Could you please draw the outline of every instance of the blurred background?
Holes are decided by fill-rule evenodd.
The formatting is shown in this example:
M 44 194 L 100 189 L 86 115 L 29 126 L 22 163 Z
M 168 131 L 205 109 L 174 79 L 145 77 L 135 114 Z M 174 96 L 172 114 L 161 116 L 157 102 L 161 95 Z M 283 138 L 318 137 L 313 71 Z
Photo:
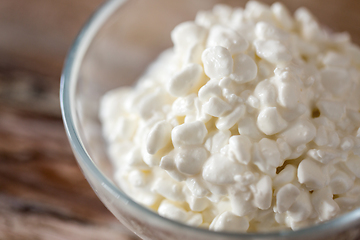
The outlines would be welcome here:
M 78 32 L 94 10 L 104 2 L 104 0 L 0 0 L 0 240 L 25 239 L 29 240 L 56 239 L 110 239 L 136 239 L 111 214 L 98 199 L 86 181 L 77 165 L 66 137 L 61 117 L 59 99 L 58 97 L 61 71 L 66 54 Z M 283 2 L 292 11 L 301 6 L 306 6 L 316 15 L 321 23 L 338 32 L 348 31 L 355 43 L 360 44 L 360 0 L 284 0 Z M 239 1 L 241 7 L 247 1 Z M 272 0 L 266 0 L 262 2 L 272 3 Z
M 98 199 L 86 181 L 77 165 L 66 136 L 61 117 L 59 98 L 59 88 L 61 71 L 66 54 L 78 32 L 92 13 L 105 0 L 0 0 L 0 240 L 11 240 L 94 239 L 98 240 L 129 239 L 128 232 L 103 205 Z

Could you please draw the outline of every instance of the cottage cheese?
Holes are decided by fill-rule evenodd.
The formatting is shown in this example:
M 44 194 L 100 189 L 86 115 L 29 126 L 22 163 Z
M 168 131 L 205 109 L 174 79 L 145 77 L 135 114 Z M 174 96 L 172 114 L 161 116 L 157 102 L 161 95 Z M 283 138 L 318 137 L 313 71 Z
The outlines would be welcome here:
M 330 33 L 324 30 L 309 11 L 304 8 L 297 9 L 293 18 L 281 2 L 269 6 L 250 0 L 244 9 L 217 5 L 210 11 L 199 11 L 195 20 L 179 24 L 170 34 L 175 47 L 164 51 L 134 87 L 127 87 L 114 90 L 106 94 L 101 101 L 100 115 L 103 125 L 103 131 L 109 147 L 108 152 L 114 166 L 115 180 L 122 189 L 136 201 L 154 210 L 162 216 L 194 226 L 217 231 L 249 232 L 278 230 L 288 228 L 295 229 L 329 220 L 360 206 L 360 49 L 352 43 L 347 33 Z

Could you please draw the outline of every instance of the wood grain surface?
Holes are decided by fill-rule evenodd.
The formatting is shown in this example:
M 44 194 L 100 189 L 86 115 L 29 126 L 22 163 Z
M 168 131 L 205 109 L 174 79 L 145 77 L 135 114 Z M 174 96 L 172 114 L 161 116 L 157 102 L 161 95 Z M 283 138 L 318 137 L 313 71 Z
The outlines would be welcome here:
M 66 136 L 61 118 L 59 99 L 59 81 L 64 58 L 77 33 L 88 17 L 104 1 L 96 0 L 0 0 L 0 7 L 0 240 L 91 239 L 95 240 L 136 239 L 102 204 L 84 178 L 74 158 Z
M 90 15 L 104 0 L 0 0 L 0 240 L 87 239 L 121 239 L 138 239 L 117 221 L 98 199 L 86 181 L 77 165 L 67 140 L 61 118 L 58 95 L 60 74 L 65 56 L 78 31 Z M 360 0 L 310 0 L 298 1 L 282 1 L 293 10 L 303 4 L 315 12 L 321 22 L 337 31 L 348 31 L 356 43 L 360 44 Z

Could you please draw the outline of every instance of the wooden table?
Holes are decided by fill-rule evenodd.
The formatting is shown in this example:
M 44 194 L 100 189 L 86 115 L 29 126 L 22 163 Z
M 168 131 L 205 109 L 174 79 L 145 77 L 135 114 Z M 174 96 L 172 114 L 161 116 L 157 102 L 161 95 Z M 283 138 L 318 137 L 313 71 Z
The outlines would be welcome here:
M 60 74 L 65 56 L 74 38 L 84 22 L 104 0 L 0 0 L 0 240 L 87 239 L 102 239 L 137 239 L 116 220 L 97 198 L 82 175 L 76 163 L 67 140 L 61 118 L 58 95 Z M 297 1 L 289 0 L 284 2 L 293 10 L 301 4 L 307 6 L 318 15 L 320 21 L 338 31 L 349 31 L 355 42 L 360 43 L 360 0 L 313 0 Z
M 58 96 L 60 76 L 64 59 L 69 48 L 78 31 L 93 11 L 104 1 L 100 0 L 0 0 L 0 240 L 14 240 L 91 239 L 95 240 L 136 239 L 100 202 L 84 178 L 71 151 L 62 123 Z

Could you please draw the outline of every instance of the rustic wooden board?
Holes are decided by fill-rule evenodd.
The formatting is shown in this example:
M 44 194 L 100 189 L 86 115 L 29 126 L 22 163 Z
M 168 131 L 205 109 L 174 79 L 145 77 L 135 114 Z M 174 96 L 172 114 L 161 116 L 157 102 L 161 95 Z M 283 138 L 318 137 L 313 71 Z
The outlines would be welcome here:
M 61 118 L 58 96 L 60 74 L 66 53 L 77 33 L 87 18 L 105 0 L 0 0 L 0 240 L 37 239 L 35 240 L 50 239 L 138 239 L 117 221 L 98 199 L 89 186 L 78 167 L 72 153 L 65 134 Z M 285 3 L 293 10 L 301 5 L 305 5 L 315 12 L 321 22 L 337 31 L 349 31 L 355 42 L 360 43 L 360 0 L 306 0 L 302 1 L 286 0 Z
M 94 193 L 83 176 L 74 158 L 66 136 L 61 118 L 59 99 L 58 97 L 60 76 L 62 65 L 68 49 L 82 25 L 93 11 L 104 0 L 0 0 L 0 7 L 0 240 L 6 240 L 91 239 L 95 240 L 138 239 L 117 220 L 103 205 Z

